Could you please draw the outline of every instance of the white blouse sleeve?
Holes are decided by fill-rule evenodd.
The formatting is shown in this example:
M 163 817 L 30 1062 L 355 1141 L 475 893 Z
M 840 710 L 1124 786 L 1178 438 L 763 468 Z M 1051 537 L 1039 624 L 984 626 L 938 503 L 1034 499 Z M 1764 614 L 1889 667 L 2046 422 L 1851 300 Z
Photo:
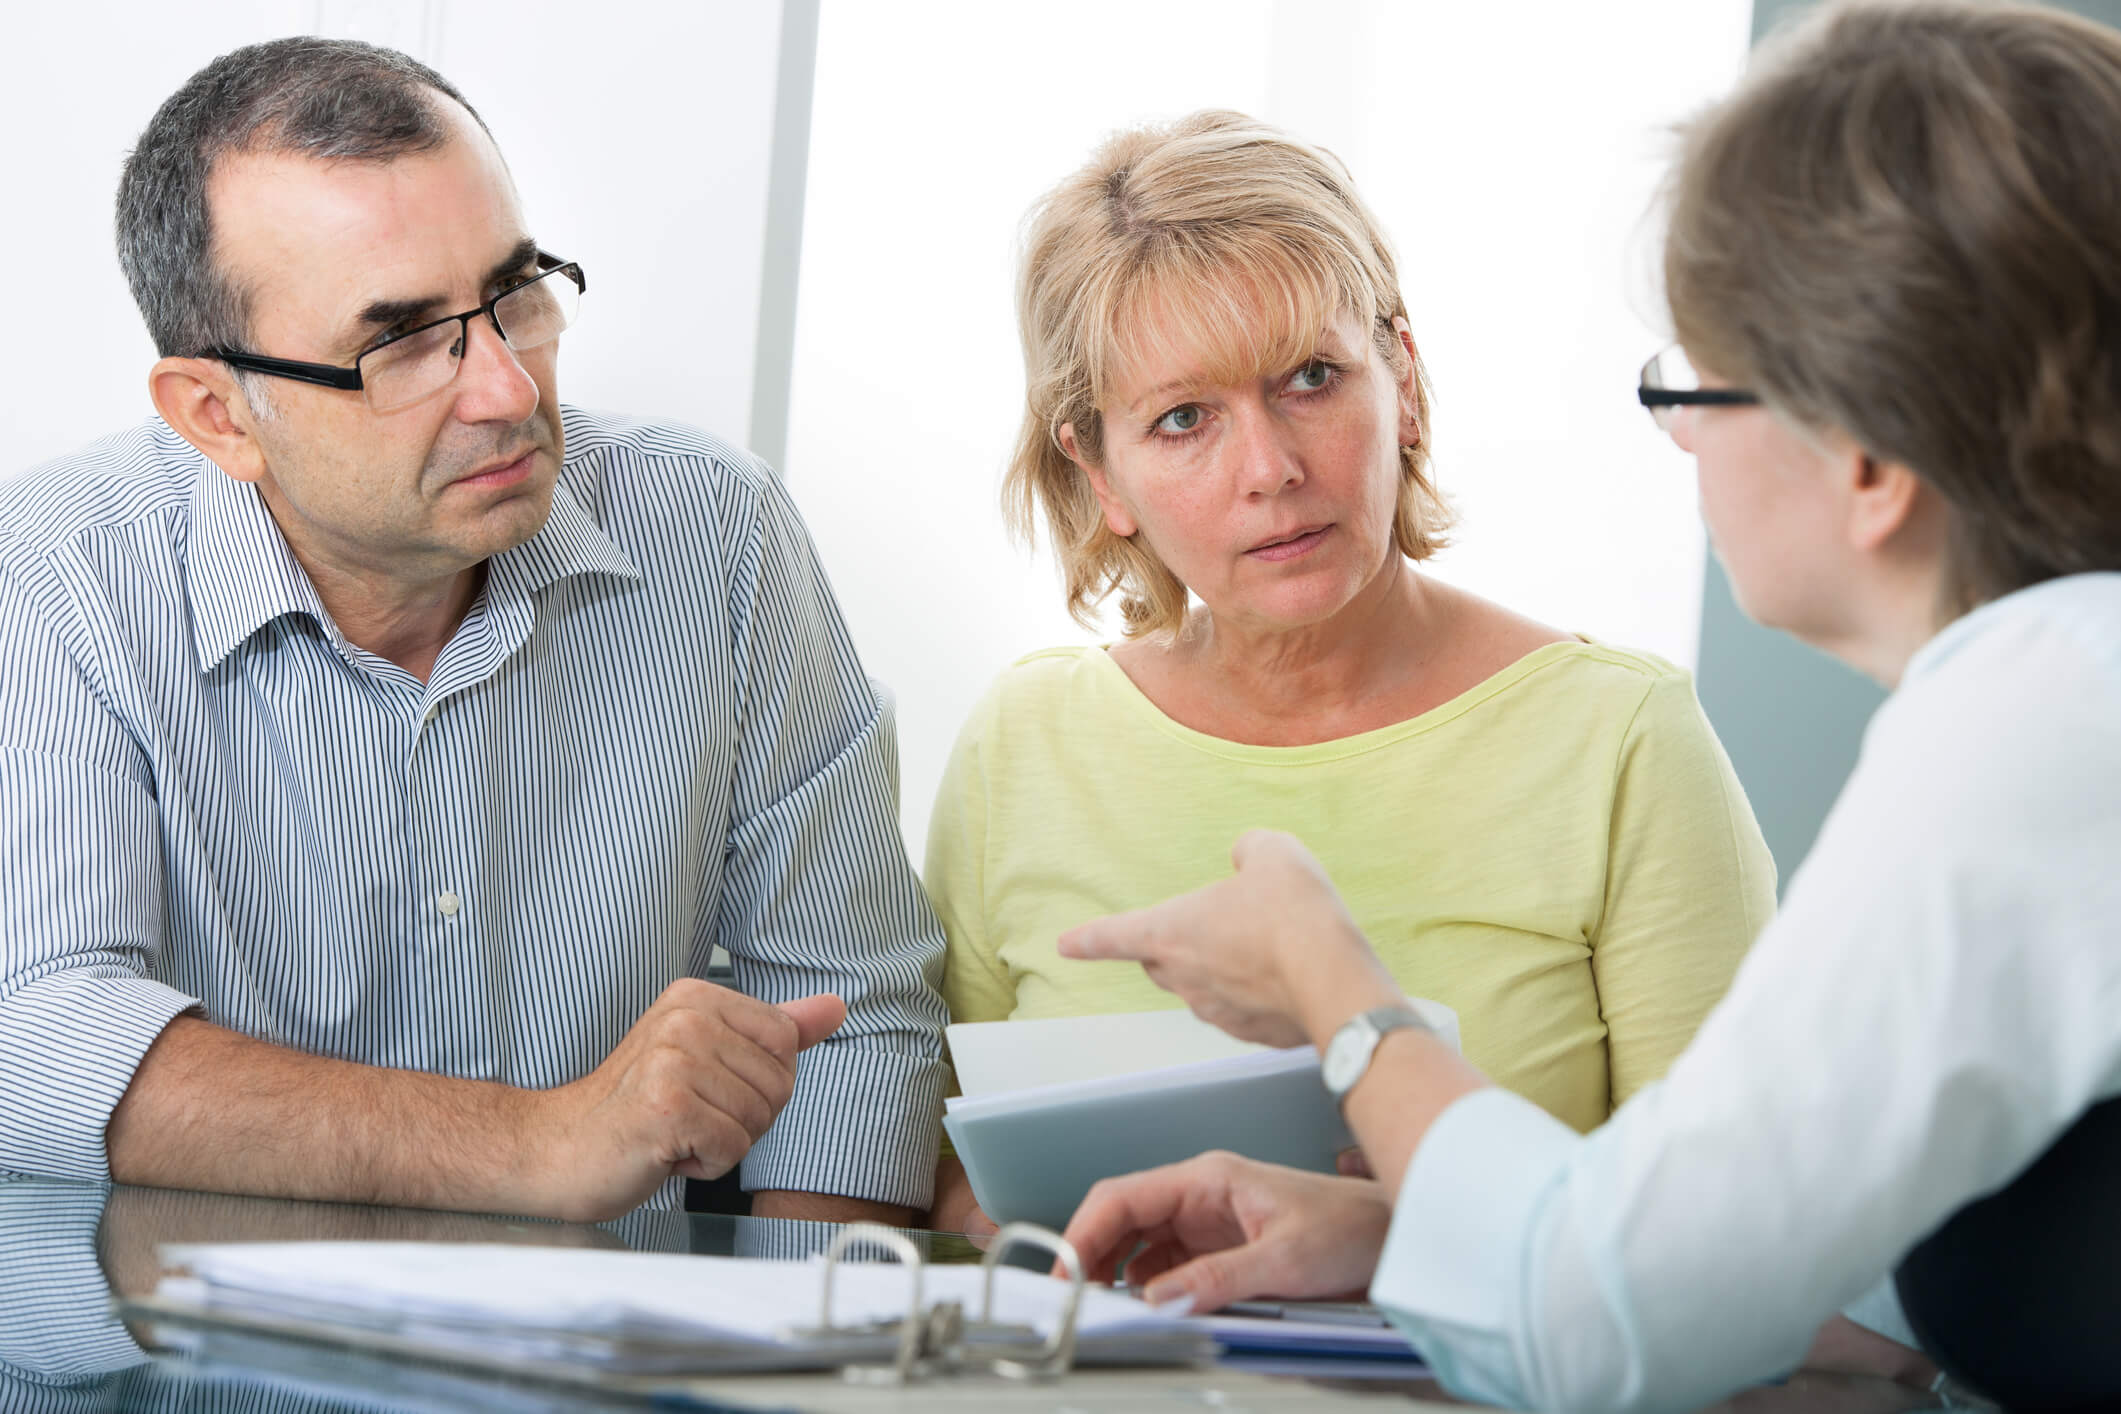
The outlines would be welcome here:
M 1579 1139 L 1516 1097 L 1490 1090 L 1459 1100 L 1433 1126 L 1409 1167 L 1372 1296 L 1396 1318 L 1454 1392 L 1517 1407 L 1626 1410 L 1692 1407 L 1794 1367 L 1821 1321 L 1874 1286 L 1914 1244 L 1967 1201 L 2005 1185 L 2094 1102 L 2121 1090 L 2121 868 L 2121 665 L 2086 650 L 2081 624 L 2020 609 L 1933 643 L 1873 724 L 1860 763 L 1774 922 L 1759 939 L 1728 994 L 1663 1081 L 1645 1089 L 1594 1134 Z

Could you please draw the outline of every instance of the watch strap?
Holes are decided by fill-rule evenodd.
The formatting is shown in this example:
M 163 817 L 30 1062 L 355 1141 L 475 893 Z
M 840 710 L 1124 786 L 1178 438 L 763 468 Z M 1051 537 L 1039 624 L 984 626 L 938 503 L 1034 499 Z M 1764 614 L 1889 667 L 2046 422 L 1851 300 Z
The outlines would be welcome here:
M 1416 1029 L 1435 1034 L 1435 1028 L 1412 1006 L 1402 1003 L 1368 1009 L 1343 1023 L 1328 1044 L 1329 1052 L 1352 1046 L 1361 1046 L 1359 1061 L 1343 1075 L 1327 1077 L 1327 1088 L 1337 1104 L 1344 1105 L 1346 1097 L 1366 1074 L 1377 1047 L 1386 1035 L 1401 1029 Z

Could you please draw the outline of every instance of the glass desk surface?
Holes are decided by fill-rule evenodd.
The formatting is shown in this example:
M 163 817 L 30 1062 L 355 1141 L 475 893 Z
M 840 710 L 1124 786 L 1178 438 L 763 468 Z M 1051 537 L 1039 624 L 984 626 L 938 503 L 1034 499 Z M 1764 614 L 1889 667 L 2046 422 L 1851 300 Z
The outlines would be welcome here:
M 840 1229 L 835 1224 L 672 1212 L 640 1212 L 597 1226 L 541 1221 L 0 1177 L 0 1411 L 268 1411 L 436 1410 L 494 1408 L 565 1410 L 645 1407 L 549 1386 L 501 1382 L 352 1352 L 260 1338 L 222 1343 L 211 1360 L 151 1349 L 111 1311 L 112 1300 L 151 1293 L 162 1272 L 157 1249 L 165 1242 L 353 1240 L 509 1243 L 799 1259 L 822 1253 Z M 1749 1391 L 1724 1406 L 1734 1410 L 1885 1414 L 1929 1405 L 1921 1394 L 1880 1380 L 1801 1374 L 1787 1384 Z M 908 1235 L 931 1263 L 972 1263 L 984 1254 L 961 1235 L 914 1231 Z M 1365 1391 L 1432 1400 L 1441 1396 L 1428 1382 L 1387 1386 L 1364 1382 Z M 805 1408 L 799 1396 L 764 1398 L 749 1408 Z M 922 1408 L 918 1395 L 906 1402 L 884 1397 L 875 1408 Z M 1013 1261 L 1043 1269 L 1041 1255 L 1027 1250 Z M 1296 1408 L 1311 1385 L 1288 1383 Z M 1060 1405 L 1070 1404 L 1064 1385 L 1054 1387 Z

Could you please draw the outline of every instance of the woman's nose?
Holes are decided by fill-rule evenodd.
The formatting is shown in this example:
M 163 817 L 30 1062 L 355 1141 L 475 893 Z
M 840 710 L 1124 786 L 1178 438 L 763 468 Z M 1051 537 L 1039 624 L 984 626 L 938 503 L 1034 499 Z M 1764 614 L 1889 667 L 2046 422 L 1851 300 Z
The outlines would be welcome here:
M 1672 439 L 1681 449 L 1689 454 L 1694 452 L 1693 438 L 1699 409 L 1691 406 L 1672 407 L 1665 423 L 1665 429 Z
M 1237 418 L 1238 427 L 1233 449 L 1238 459 L 1237 475 L 1240 488 L 1249 494 L 1271 494 L 1304 480 L 1302 460 L 1291 429 L 1278 420 L 1263 413 Z

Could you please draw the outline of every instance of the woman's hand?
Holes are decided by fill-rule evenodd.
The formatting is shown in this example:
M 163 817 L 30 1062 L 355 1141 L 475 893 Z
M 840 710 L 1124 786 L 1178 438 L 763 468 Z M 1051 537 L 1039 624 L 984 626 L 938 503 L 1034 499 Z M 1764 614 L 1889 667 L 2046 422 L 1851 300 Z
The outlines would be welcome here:
M 933 1204 L 924 1220 L 925 1226 L 932 1231 L 963 1234 L 975 1238 L 992 1236 L 999 1229 L 979 1206 L 962 1161 L 953 1156 L 944 1156 L 939 1160 L 936 1173 Z
M 1939 1368 L 1923 1353 L 1837 1314 L 1820 1327 L 1802 1365 L 1802 1369 L 1881 1377 L 1903 1385 L 1928 1391 L 1936 1379 Z
M 1369 1006 L 1396 1001 L 1401 994 L 1373 953 L 1317 861 L 1292 835 L 1258 829 L 1242 836 L 1233 848 L 1233 877 L 1151 907 L 1094 921 L 1061 935 L 1060 954 L 1079 959 L 1130 959 L 1140 962 L 1153 982 L 1181 997 L 1195 1014 L 1239 1038 L 1279 1046 L 1320 1043 L 1347 1017 Z
M 1155 1170 L 1101 1182 L 1090 1191 L 1066 1230 L 1093 1280 L 1111 1280 L 1123 1264 L 1129 1284 L 1154 1304 L 1190 1296 L 1193 1310 L 1203 1313 L 1246 1298 L 1327 1299 L 1358 1293 L 1368 1287 L 1392 1216 L 1388 1195 L 1375 1182 L 1307 1173 L 1217 1152 Z

